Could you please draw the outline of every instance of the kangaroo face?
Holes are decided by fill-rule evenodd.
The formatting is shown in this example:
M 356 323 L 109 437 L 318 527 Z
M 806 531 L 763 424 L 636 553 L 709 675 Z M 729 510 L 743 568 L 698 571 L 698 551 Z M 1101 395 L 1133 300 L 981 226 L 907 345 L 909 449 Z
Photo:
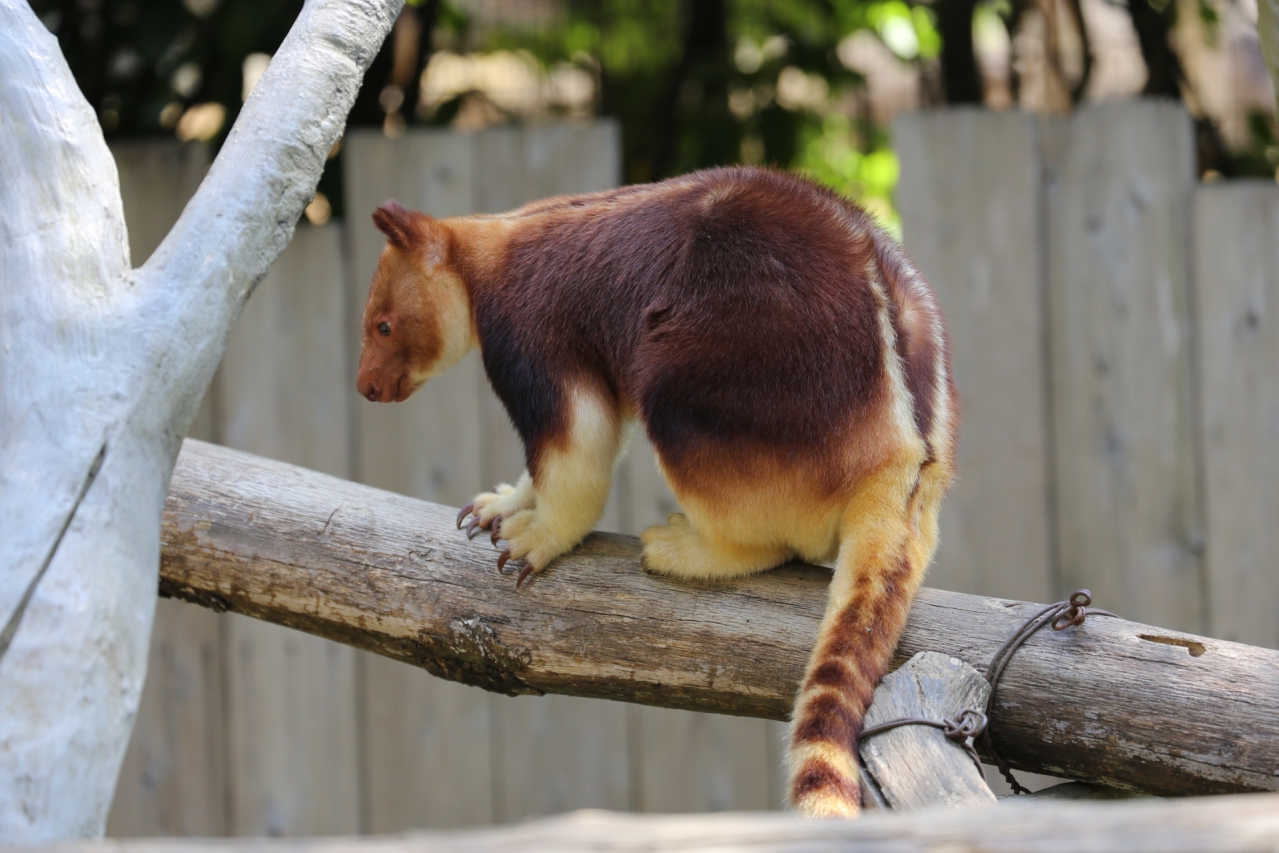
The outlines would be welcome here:
M 388 239 L 371 286 L 362 324 L 362 347 L 356 387 L 361 395 L 372 402 L 401 402 L 413 394 L 427 380 L 456 363 L 474 343 L 469 301 L 464 283 L 448 263 L 448 235 L 442 225 L 421 213 L 410 211 L 391 201 L 379 207 L 372 218 Z

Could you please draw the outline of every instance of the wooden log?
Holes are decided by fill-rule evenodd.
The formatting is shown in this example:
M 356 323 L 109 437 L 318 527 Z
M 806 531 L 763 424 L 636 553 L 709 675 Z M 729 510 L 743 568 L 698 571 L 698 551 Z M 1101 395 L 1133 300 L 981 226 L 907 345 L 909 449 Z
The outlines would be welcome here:
M 967 750 L 947 738 L 940 729 L 924 725 L 911 724 L 861 738 L 860 758 L 878 793 L 892 810 L 903 811 L 941 805 L 952 807 L 994 805 L 997 801 Z M 907 718 L 940 721 L 955 719 L 964 709 L 984 710 L 991 688 L 982 675 L 961 660 L 934 652 L 920 652 L 880 682 L 864 721 L 866 729 Z
M 786 718 L 823 610 L 828 571 L 814 567 L 789 566 L 718 586 L 650 576 L 639 570 L 639 543 L 632 537 L 595 534 L 522 591 L 495 570 L 496 551 L 482 536 L 468 542 L 456 528 L 452 510 L 219 447 L 188 440 L 174 475 L 164 518 L 161 594 L 273 621 L 422 666 L 437 675 L 510 694 L 553 692 L 774 719 Z M 1002 677 L 992 718 L 995 744 L 1016 768 L 1167 795 L 1279 789 L 1279 652 L 1171 632 L 1114 618 L 1094 617 L 1075 629 L 1039 632 L 1018 651 Z M 982 671 L 999 648 L 1039 606 L 923 589 L 896 652 L 899 663 L 925 650 L 960 658 Z
M 854 821 L 806 821 L 780 813 L 724 813 L 697 815 L 637 815 L 595 811 L 579 812 L 497 828 L 361 838 L 297 839 L 126 839 L 39 848 L 44 853 L 79 851 L 86 853 L 249 853 L 508 853 L 638 853 L 656 850 L 675 850 L 691 853 L 733 850 L 754 853 L 853 853 L 890 850 L 901 853 L 977 850 L 1005 853 L 1253 853 L 1279 851 L 1279 794 L 1260 794 L 1180 800 L 1147 800 L 1112 802 L 1037 802 L 1014 808 L 980 809 L 931 809 L 904 815 L 883 812 Z

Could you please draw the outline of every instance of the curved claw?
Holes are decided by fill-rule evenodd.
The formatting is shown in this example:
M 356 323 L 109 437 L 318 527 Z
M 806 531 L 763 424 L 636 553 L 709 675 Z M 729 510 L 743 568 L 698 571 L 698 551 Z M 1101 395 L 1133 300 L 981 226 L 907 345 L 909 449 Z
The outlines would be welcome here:
M 521 571 L 517 579 L 516 588 L 518 590 L 526 579 L 534 570 L 532 564 L 525 566 Z
M 457 528 L 461 529 L 467 515 L 474 511 L 474 502 L 471 502 L 462 507 L 457 516 Z
M 466 529 L 466 533 L 468 540 L 473 538 L 475 529 L 480 525 L 481 519 L 476 515 L 469 523 Z
M 500 538 L 499 533 L 500 524 L 502 520 L 502 516 L 495 517 L 491 526 L 491 543 L 496 547 Z
M 509 547 L 500 554 L 497 560 L 497 566 L 499 573 L 505 574 L 504 570 L 504 566 L 511 556 L 511 553 Z

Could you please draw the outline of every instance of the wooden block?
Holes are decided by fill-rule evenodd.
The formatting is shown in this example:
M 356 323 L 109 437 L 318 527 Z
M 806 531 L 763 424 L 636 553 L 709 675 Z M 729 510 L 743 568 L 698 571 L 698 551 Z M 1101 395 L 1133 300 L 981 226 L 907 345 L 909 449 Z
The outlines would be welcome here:
M 1200 364 L 1207 537 L 1208 635 L 1279 649 L 1279 529 L 1275 522 L 1275 509 L 1279 504 L 1279 453 L 1275 452 L 1279 429 L 1279 239 L 1279 188 L 1271 181 L 1205 185 L 1196 190 L 1194 247 L 1198 346 Z
M 1097 604 L 1134 620 L 1195 632 L 1204 628 L 1203 538 L 1191 375 L 1191 323 L 1189 299 L 1189 204 L 1194 172 L 1194 140 L 1190 120 L 1181 105 L 1151 100 L 1085 107 L 1043 133 L 1050 172 L 1046 194 L 1050 242 L 1048 264 L 1055 486 L 1061 592 L 1088 586 Z
M 1040 210 L 1040 165 L 1035 117 L 1027 114 L 963 108 L 905 115 L 896 122 L 893 138 L 903 168 L 895 199 L 902 216 L 905 246 L 935 291 L 944 313 L 952 348 L 952 371 L 959 390 L 962 415 L 957 455 L 958 480 L 942 511 L 940 547 L 928 580 L 933 586 L 962 592 L 1041 600 L 1053 597 L 1049 510 L 1046 373 L 1043 320 L 1043 237 Z
M 862 738 L 860 748 L 861 761 L 891 808 L 898 811 L 935 806 L 961 807 L 996 804 L 996 798 L 984 781 L 982 771 L 962 747 L 948 740 L 940 729 L 922 725 L 905 725 Z M 990 684 L 971 666 L 958 659 L 934 652 L 920 652 L 898 669 L 886 676 L 878 687 L 864 721 L 865 730 L 903 718 L 942 721 L 956 719 L 964 709 L 984 710 L 990 694 Z

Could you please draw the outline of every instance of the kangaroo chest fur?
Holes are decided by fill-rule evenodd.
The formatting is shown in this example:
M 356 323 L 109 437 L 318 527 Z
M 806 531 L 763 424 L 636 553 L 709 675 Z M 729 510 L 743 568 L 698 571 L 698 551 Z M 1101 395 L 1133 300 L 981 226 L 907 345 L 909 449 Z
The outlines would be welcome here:
M 490 380 L 524 443 L 527 469 L 515 482 L 478 495 L 458 517 L 508 543 L 498 562 L 523 561 L 520 582 L 578 544 L 602 515 L 615 464 L 636 424 L 653 442 L 663 475 L 684 510 L 643 534 L 645 570 L 682 578 L 729 578 L 766 570 L 794 558 L 836 562 L 826 614 L 796 703 L 789 752 L 792 804 L 807 815 L 856 815 L 860 805 L 855 744 L 870 697 L 888 662 L 937 541 L 937 512 L 952 479 L 957 409 L 943 325 L 931 290 L 900 248 L 856 206 L 800 178 L 761 169 L 727 168 L 599 194 L 544 200 L 502 215 L 434 219 L 387 202 L 373 216 L 389 239 L 366 303 L 358 388 L 370 401 L 400 401 L 478 344 Z

